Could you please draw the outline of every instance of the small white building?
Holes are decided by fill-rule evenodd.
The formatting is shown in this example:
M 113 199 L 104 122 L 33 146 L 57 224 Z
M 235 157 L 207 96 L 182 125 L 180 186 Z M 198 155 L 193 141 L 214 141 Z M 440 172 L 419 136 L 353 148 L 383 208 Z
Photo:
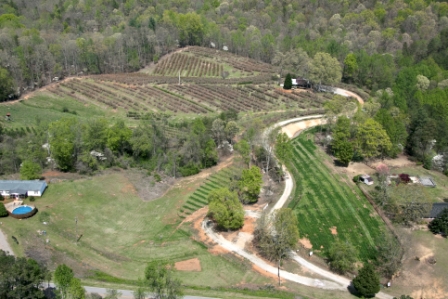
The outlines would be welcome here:
M 13 196 L 20 197 L 32 196 L 36 196 L 41 197 L 47 186 L 46 181 L 42 180 L 0 180 L 0 193 L 2 196 L 9 197 Z

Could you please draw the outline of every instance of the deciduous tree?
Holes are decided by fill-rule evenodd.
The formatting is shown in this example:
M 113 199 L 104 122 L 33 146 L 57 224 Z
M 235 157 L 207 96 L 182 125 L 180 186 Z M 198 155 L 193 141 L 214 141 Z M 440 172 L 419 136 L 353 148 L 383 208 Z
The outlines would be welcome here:
M 66 265 L 64 264 L 60 264 L 56 269 L 54 273 L 54 281 L 56 286 L 60 293 L 62 299 L 68 298 L 67 297 L 67 295 L 69 291 L 70 285 L 74 276 L 73 270 Z
M 258 197 L 260 193 L 262 182 L 262 175 L 260 170 L 257 166 L 253 166 L 248 169 L 243 169 L 241 178 L 238 183 L 239 191 L 239 195 L 240 199 L 243 204 L 254 203 L 258 201 Z
M 328 251 L 329 262 L 332 270 L 337 272 L 343 274 L 353 269 L 353 265 L 357 260 L 358 253 L 355 247 L 347 241 L 343 241 L 338 238 L 331 246 Z
M 42 171 L 40 165 L 34 162 L 28 160 L 23 162 L 22 163 L 20 170 L 21 179 L 24 180 L 31 180 L 38 179 L 40 176 Z
M 314 83 L 319 85 L 319 88 L 322 83 L 327 84 L 332 84 L 340 82 L 342 75 L 342 71 L 341 66 L 336 58 L 331 57 L 329 53 L 319 52 L 315 54 L 315 55 L 311 64 L 310 71 L 310 78 Z
M 385 131 L 379 123 L 372 119 L 368 119 L 358 127 L 357 136 L 358 149 L 359 149 L 364 157 L 368 159 L 384 155 L 391 147 L 391 143 L 389 137 Z
M 244 212 L 243 207 L 238 198 L 237 194 L 233 192 L 226 188 L 223 188 L 212 191 L 208 198 L 209 205 L 209 209 L 208 216 L 215 220 L 219 228 L 226 230 L 233 230 L 238 229 L 242 227 L 244 223 Z
M 173 265 L 157 261 L 155 261 L 148 264 L 145 270 L 145 276 L 146 284 L 152 293 L 153 292 L 157 299 L 175 299 L 182 298 L 183 294 L 180 280 L 173 277 L 173 272 L 175 271 Z
M 8 212 L 5 207 L 3 203 L 0 203 L 0 217 L 5 217 L 9 215 Z M 4 199 L 2 198 L 1 198 L 2 200 Z

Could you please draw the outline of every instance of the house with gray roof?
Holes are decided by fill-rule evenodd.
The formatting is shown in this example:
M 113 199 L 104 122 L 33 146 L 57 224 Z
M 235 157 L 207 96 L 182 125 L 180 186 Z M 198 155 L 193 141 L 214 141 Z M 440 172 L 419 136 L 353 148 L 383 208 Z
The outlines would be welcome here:
M 433 205 L 428 217 L 429 218 L 436 218 L 444 209 L 448 209 L 448 202 L 444 202 L 442 203 L 433 203 Z
M 22 197 L 31 196 L 36 196 L 41 197 L 47 186 L 45 180 L 0 180 L 0 194 L 5 197 L 16 196 Z

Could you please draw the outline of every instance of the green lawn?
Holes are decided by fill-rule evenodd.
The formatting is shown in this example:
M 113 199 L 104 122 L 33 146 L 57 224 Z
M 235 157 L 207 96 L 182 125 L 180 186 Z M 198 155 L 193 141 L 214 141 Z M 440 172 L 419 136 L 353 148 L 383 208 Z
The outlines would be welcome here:
M 391 170 L 391 174 L 397 174 L 405 173 L 411 176 L 416 176 L 431 177 L 435 182 L 437 186 L 435 188 L 427 187 L 423 187 L 424 192 L 427 196 L 429 202 L 442 202 L 443 200 L 448 198 L 448 178 L 441 172 L 424 169 L 422 166 L 414 166 L 412 167 L 406 167 L 394 168 Z M 364 185 L 363 184 L 363 188 L 369 192 L 373 192 L 377 183 L 376 177 L 374 177 L 374 184 L 370 186 Z M 394 188 L 391 188 L 390 192 L 394 192 Z
M 198 186 L 200 182 L 191 183 L 187 186 L 182 185 L 169 191 L 163 198 L 148 202 L 141 201 L 132 185 L 122 172 L 113 172 L 99 176 L 73 181 L 51 183 L 42 198 L 37 199 L 35 203 L 39 210 L 37 215 L 29 219 L 21 221 L 9 217 L 4 219 L 2 228 L 9 236 L 13 235 L 18 238 L 21 248 L 29 249 L 42 243 L 46 237 L 51 241 L 47 247 L 53 254 L 51 260 L 57 263 L 54 257 L 58 253 L 71 258 L 71 265 L 78 263 L 85 268 L 98 270 L 118 278 L 134 280 L 142 276 L 147 262 L 157 259 L 175 262 L 196 257 L 201 261 L 202 272 L 178 272 L 179 277 L 188 285 L 208 286 L 213 287 L 238 284 L 243 280 L 251 283 L 262 284 L 270 280 L 252 271 L 251 266 L 230 255 L 217 256 L 209 253 L 205 246 L 193 240 L 188 223 L 176 230 L 180 220 L 177 214 L 178 207 L 182 206 L 192 191 Z M 75 220 L 76 216 L 78 220 L 78 234 L 83 234 L 78 244 L 75 244 Z M 42 223 L 44 212 L 51 214 L 48 226 Z M 37 237 L 36 230 L 47 230 L 47 236 Z M 28 244 L 32 239 L 34 244 Z M 23 252 L 19 247 L 18 252 Z
M 385 227 L 369 203 L 357 188 L 346 183 L 344 179 L 332 173 L 330 169 L 323 163 L 324 154 L 318 151 L 312 140 L 307 140 L 306 134 L 302 134 L 291 142 L 293 149 L 293 158 L 291 162 L 293 174 L 296 181 L 296 189 L 293 199 L 289 206 L 295 209 L 299 220 L 299 229 L 301 236 L 309 239 L 315 250 L 321 250 L 325 253 L 336 237 L 348 241 L 356 247 L 362 260 L 373 259 L 376 251 L 375 242 Z M 332 235 L 331 227 L 336 227 L 337 235 Z

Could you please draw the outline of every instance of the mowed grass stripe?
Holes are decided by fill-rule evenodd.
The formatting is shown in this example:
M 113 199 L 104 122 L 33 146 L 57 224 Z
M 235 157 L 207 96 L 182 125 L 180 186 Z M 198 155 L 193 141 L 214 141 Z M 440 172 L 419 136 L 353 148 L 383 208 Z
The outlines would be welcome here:
M 346 205 L 350 210 L 352 214 L 356 219 L 370 243 L 373 247 L 375 245 L 374 241 L 366 225 L 358 213 L 353 206 L 353 201 L 350 201 L 349 198 L 353 198 L 354 196 L 351 192 L 347 192 L 347 190 L 339 184 L 334 184 L 334 180 L 338 179 L 333 175 L 332 175 L 328 169 L 326 169 L 329 177 L 333 180 L 328 180 L 333 190 L 335 190 L 336 195 L 339 195 Z M 326 167 L 321 163 L 315 163 L 316 159 L 311 159 L 313 166 L 316 167 L 316 172 L 321 172 L 322 176 L 322 167 Z M 306 151 L 305 147 L 302 146 L 303 142 L 298 142 L 298 145 Z M 316 158 L 314 155 L 309 152 L 305 152 L 310 158 L 312 154 Z M 341 196 L 342 193 L 346 196 Z
M 350 241 L 361 250 L 360 254 L 365 258 L 371 257 L 374 252 L 374 240 L 373 236 L 378 237 L 380 230 L 380 222 L 375 218 L 370 216 L 372 211 L 365 207 L 366 202 L 356 199 L 358 193 L 354 194 L 348 186 L 341 186 L 336 176 L 332 175 L 327 167 L 322 164 L 314 152 L 316 148 L 312 143 L 303 140 L 303 136 L 292 141 L 293 147 L 294 158 L 291 162 L 294 169 L 294 173 L 300 172 L 298 179 L 304 190 L 310 189 L 314 192 L 303 192 L 303 197 L 296 208 L 300 221 L 299 227 L 301 232 L 309 235 L 314 242 L 319 242 L 315 246 L 321 245 L 321 242 L 329 247 L 329 241 L 334 239 L 329 229 L 333 226 L 337 227 L 339 236 Z M 361 238 L 357 237 L 357 232 L 366 238 Z M 320 210 L 316 211 L 312 207 L 313 205 Z M 321 228 L 315 228 L 318 223 Z M 317 233 L 318 229 L 322 230 Z

